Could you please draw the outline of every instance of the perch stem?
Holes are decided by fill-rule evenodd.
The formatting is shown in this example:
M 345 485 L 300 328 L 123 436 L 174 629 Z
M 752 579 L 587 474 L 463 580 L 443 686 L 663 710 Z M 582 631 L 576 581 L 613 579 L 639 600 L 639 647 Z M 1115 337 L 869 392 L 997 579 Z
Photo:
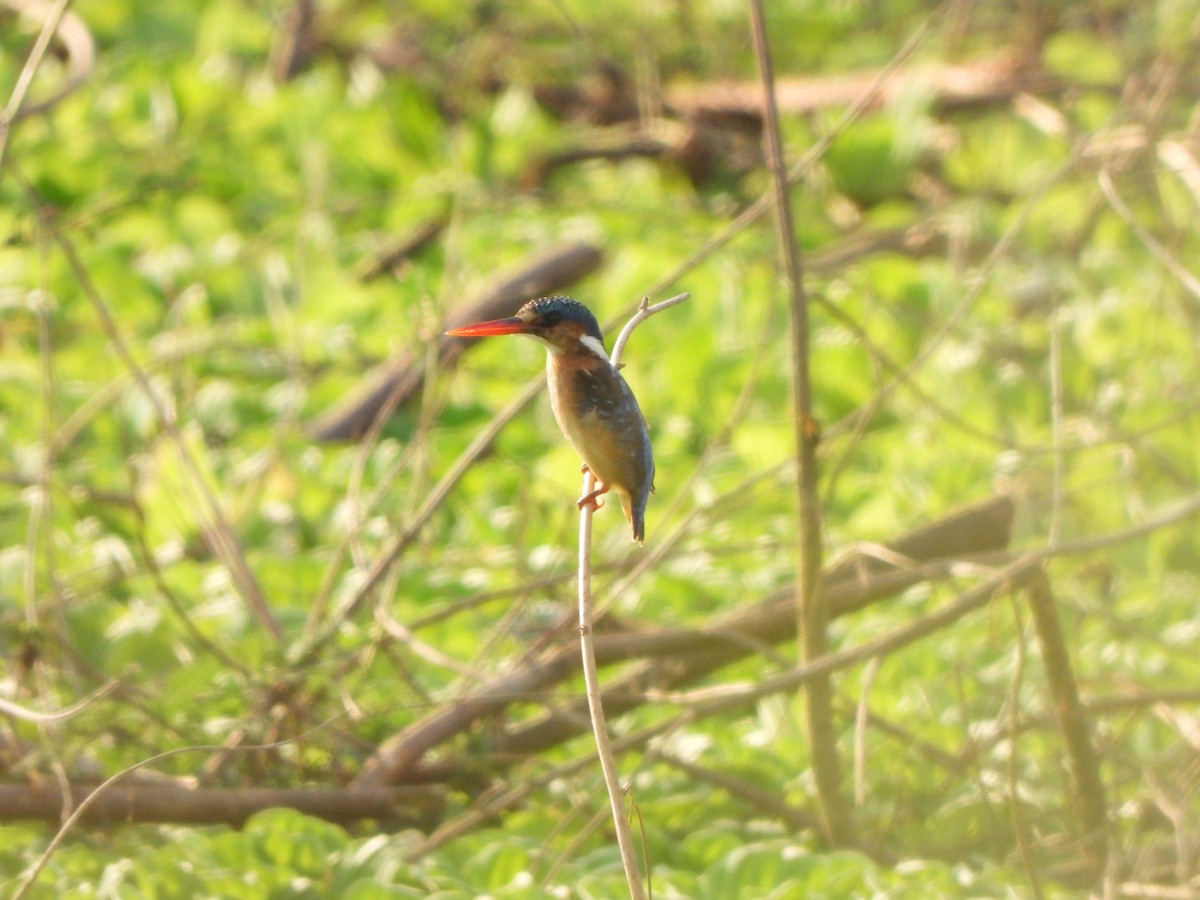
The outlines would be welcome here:
M 585 466 L 583 472 L 583 485 L 580 506 L 578 577 L 579 630 L 583 672 L 592 729 L 610 803 L 618 844 L 631 898 L 642 900 L 645 894 L 638 867 L 630 822 L 624 808 L 624 790 L 621 786 L 603 709 L 594 642 L 592 601 L 590 584 L 592 515 L 596 507 L 596 488 L 594 476 Z M 684 293 L 651 306 L 645 298 L 635 314 L 623 328 L 614 344 L 610 359 L 614 367 L 618 366 L 625 346 L 634 328 L 655 313 L 686 300 L 689 295 Z

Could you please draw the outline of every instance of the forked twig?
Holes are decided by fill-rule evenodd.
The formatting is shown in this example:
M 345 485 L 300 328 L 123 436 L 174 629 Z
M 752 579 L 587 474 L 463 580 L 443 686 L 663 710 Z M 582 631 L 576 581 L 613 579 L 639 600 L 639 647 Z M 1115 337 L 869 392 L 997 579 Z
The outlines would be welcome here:
M 690 297 L 690 293 L 685 292 L 651 306 L 648 302 L 648 298 L 643 298 L 635 314 L 627 323 L 619 334 L 614 344 L 610 359 L 614 367 L 619 367 L 624 348 L 635 328 L 649 317 L 661 311 L 684 302 Z
M 579 607 L 579 629 L 583 671 L 592 728 L 610 802 L 619 848 L 631 898 L 639 900 L 645 896 L 638 867 L 630 825 L 624 811 L 623 792 L 610 742 L 602 704 L 592 624 L 591 569 L 591 547 L 592 515 L 596 507 L 593 503 L 583 503 L 580 509 L 578 593 Z M 623 328 L 614 344 L 610 359 L 614 368 L 619 367 L 621 355 L 635 327 L 650 316 L 686 300 L 690 294 L 684 293 L 651 306 L 645 297 L 635 314 Z M 594 487 L 594 475 L 586 469 L 583 479 L 583 497 L 591 496 Z

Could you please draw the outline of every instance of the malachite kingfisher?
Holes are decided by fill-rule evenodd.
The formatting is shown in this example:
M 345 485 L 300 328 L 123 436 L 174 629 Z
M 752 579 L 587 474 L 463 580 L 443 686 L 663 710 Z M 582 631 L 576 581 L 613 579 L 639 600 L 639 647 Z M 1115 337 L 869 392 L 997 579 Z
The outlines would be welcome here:
M 596 489 L 578 501 L 580 508 L 589 503 L 600 506 L 599 496 L 614 490 L 632 527 L 633 539 L 641 545 L 644 539 L 644 517 L 649 495 L 654 489 L 654 465 L 648 431 L 635 396 L 615 366 L 611 363 L 598 322 L 587 306 L 562 295 L 536 299 L 524 305 L 514 316 L 447 330 L 448 335 L 471 337 L 514 334 L 529 335 L 547 347 L 547 375 L 553 413 L 563 433 L 597 481 Z

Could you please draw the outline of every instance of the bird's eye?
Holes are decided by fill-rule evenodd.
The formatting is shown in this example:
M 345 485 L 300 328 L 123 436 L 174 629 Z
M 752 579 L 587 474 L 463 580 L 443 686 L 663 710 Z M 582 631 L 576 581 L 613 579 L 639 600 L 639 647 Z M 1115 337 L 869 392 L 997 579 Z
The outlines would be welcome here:
M 541 318 L 541 323 L 543 327 L 552 327 L 556 325 L 561 321 L 562 317 L 560 313 L 551 311 L 544 314 Z

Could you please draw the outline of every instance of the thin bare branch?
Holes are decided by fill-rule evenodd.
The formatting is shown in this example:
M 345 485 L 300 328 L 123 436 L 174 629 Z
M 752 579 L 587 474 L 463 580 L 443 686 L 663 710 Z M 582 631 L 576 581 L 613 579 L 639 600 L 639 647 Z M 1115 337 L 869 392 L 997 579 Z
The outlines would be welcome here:
M 773 181 L 777 230 L 790 306 L 792 411 L 795 432 L 798 499 L 797 569 L 796 573 L 798 630 L 801 664 L 813 664 L 828 652 L 826 603 L 822 596 L 820 574 L 823 545 L 816 448 L 820 433 L 814 418 L 809 349 L 809 311 L 793 217 L 763 0 L 749 0 L 752 34 L 764 96 L 763 104 L 766 150 Z M 832 708 L 833 692 L 829 681 L 817 678 L 807 683 L 805 694 L 805 729 L 824 834 L 833 846 L 844 846 L 855 841 L 852 807 L 843 795 Z
M 52 6 L 47 9 L 42 28 L 19 75 L 4 111 L 0 116 L 0 172 L 7 157 L 8 141 L 13 123 L 17 120 L 34 77 L 67 10 L 70 0 L 55 0 Z
M 1194 300 L 1200 301 L 1200 279 L 1190 271 L 1155 238 L 1137 219 L 1116 188 L 1109 171 L 1105 169 L 1098 174 L 1098 182 L 1105 197 L 1112 208 L 1129 227 L 1143 245 L 1192 296 Z
M 1081 700 L 1049 577 L 1040 567 L 1028 584 L 1027 594 L 1051 699 L 1050 707 L 1055 714 L 1064 743 L 1071 780 L 1072 801 L 1070 805 L 1078 817 L 1080 840 L 1085 860 L 1094 877 L 1099 878 L 1106 868 L 1109 827 L 1105 787 L 1099 771 L 1100 761 L 1093 741 L 1091 724 Z
M 119 683 L 114 680 L 106 683 L 87 697 L 66 708 L 52 712 L 45 712 L 29 709 L 0 697 L 0 713 L 25 721 L 41 723 L 49 723 L 65 721 L 77 715 L 98 700 L 110 694 Z
M 647 686 L 663 689 L 690 684 L 722 666 L 760 651 L 764 644 L 781 642 L 795 637 L 795 599 L 790 591 L 779 592 L 748 608 L 737 609 L 703 629 L 668 628 L 646 633 L 598 635 L 595 639 L 598 663 L 606 666 L 637 659 L 648 660 L 625 674 L 605 692 L 605 705 L 623 712 L 644 701 Z M 561 646 L 528 660 L 469 695 L 431 713 L 383 743 L 368 764 L 359 783 L 397 783 L 412 778 L 418 763 L 428 752 L 485 716 L 494 714 L 508 704 L 537 696 L 573 674 L 575 657 L 571 646 Z M 941 558 L 951 560 L 1004 547 L 1008 540 L 1014 508 L 1008 498 L 996 498 L 900 536 L 889 546 L 900 555 L 921 562 Z M 834 567 L 825 574 L 832 615 L 845 614 L 931 577 L 946 576 L 946 561 L 893 570 L 874 559 L 850 559 Z M 510 754 L 525 755 L 547 749 L 583 731 L 587 720 L 586 706 L 575 701 L 566 708 L 549 712 L 545 717 L 510 728 L 502 743 Z
M 580 508 L 578 578 L 578 624 L 586 695 L 595 743 L 609 798 L 618 844 L 631 897 L 640 900 L 645 896 L 638 868 L 636 853 L 628 818 L 624 808 L 624 791 L 621 786 L 606 724 L 596 659 L 591 588 L 591 547 L 592 515 L 596 508 L 594 502 L 582 502 Z M 626 345 L 636 327 L 654 314 L 685 301 L 689 295 L 684 293 L 651 306 L 644 297 L 637 312 L 624 327 L 614 343 L 610 359 L 612 366 L 618 369 Z M 591 497 L 594 486 L 593 472 L 585 469 L 582 488 L 584 498 Z
M 324 623 L 302 642 L 293 653 L 298 665 L 312 660 L 321 647 L 335 636 L 342 623 L 352 615 L 380 583 L 455 487 L 480 457 L 488 450 L 498 434 L 542 389 L 544 377 L 528 383 L 518 395 L 482 430 L 432 489 L 421 506 L 403 528 L 398 531 Z
M 40 197 L 29 184 L 23 184 L 25 193 L 35 207 L 40 223 L 54 238 L 85 295 L 89 300 L 113 349 L 154 411 L 156 419 L 167 435 L 187 476 L 186 483 L 195 494 L 200 506 L 209 521 L 202 523 L 202 531 L 211 548 L 229 572 L 235 588 L 260 623 L 277 642 L 283 642 L 283 632 L 246 560 L 243 548 L 178 426 L 175 416 L 151 383 L 145 370 L 134 357 L 117 324 L 109 305 L 94 284 L 73 243 L 57 224 Z

